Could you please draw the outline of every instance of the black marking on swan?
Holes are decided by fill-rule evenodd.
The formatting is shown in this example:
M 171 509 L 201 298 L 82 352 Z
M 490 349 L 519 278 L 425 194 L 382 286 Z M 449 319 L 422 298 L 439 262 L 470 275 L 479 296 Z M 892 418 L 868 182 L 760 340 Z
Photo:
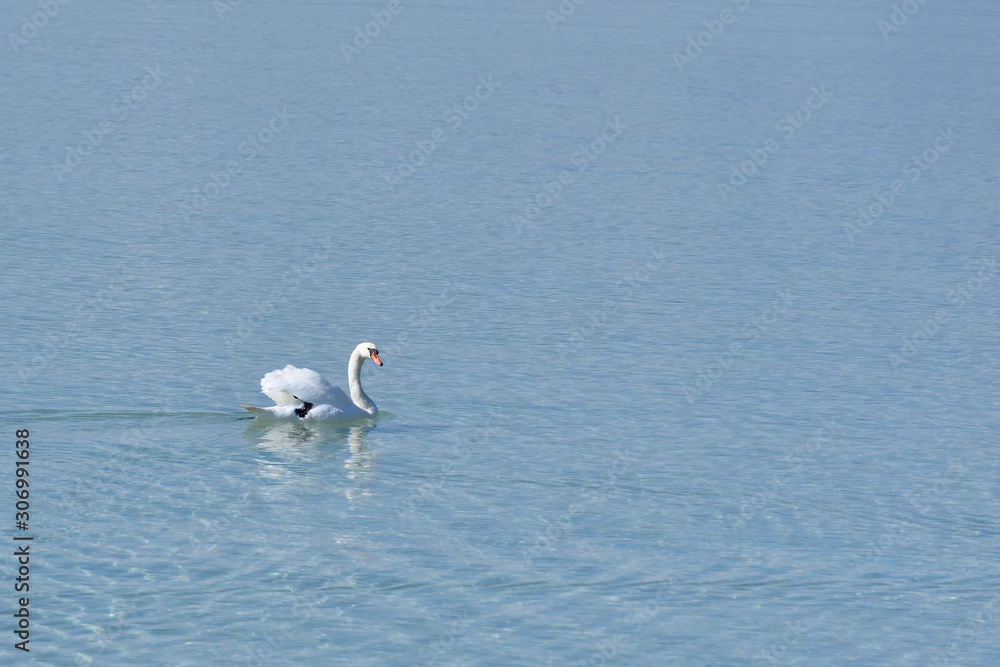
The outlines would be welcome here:
M 313 403 L 308 402 L 301 399 L 293 395 L 296 400 L 300 400 L 303 404 L 303 406 L 294 410 L 295 414 L 300 418 L 304 418 L 307 414 L 313 407 Z

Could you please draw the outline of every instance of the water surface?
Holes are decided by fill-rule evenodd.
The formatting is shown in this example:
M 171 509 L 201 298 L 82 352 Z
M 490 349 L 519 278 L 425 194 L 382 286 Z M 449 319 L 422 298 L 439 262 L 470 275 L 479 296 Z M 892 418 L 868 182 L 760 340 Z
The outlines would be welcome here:
M 4 645 L 4 659 L 53 664 L 848 665 L 994 664 L 1000 659 L 997 410 L 997 239 L 1000 10 L 987 1 L 924 2 L 893 25 L 893 3 L 859 0 L 828 7 L 782 2 L 629 2 L 562 3 L 408 2 L 365 44 L 345 49 L 387 3 L 66 3 L 28 38 L 3 42 L 0 264 L 5 376 L 3 479 L 12 480 L 14 429 L 32 431 L 32 635 L 30 656 Z M 263 404 L 258 378 L 290 362 L 344 381 L 348 352 L 363 339 L 378 343 L 386 367 L 365 366 L 364 388 L 384 412 L 377 420 L 348 427 L 254 423 L 238 404 Z M 41 5 L 19 0 L 0 9 L 0 28 L 17 36 Z

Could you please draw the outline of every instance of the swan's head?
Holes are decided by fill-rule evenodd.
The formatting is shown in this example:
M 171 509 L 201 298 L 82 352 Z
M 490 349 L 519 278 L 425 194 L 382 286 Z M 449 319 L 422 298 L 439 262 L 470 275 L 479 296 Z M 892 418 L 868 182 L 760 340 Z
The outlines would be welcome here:
M 356 348 L 355 354 L 363 360 L 367 357 L 373 360 L 377 365 L 382 366 L 383 364 L 379 357 L 379 352 L 374 343 L 368 342 L 359 344 Z

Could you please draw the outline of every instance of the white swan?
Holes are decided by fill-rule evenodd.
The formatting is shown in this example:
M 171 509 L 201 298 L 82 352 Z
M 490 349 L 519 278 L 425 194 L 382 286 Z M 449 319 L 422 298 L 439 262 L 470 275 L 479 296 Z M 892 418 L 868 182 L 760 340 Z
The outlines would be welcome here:
M 349 360 L 348 375 L 350 397 L 319 374 L 311 370 L 288 365 L 284 368 L 267 373 L 261 380 L 262 392 L 276 402 L 275 406 L 262 408 L 240 405 L 257 417 L 267 419 L 346 422 L 377 416 L 378 408 L 362 389 L 360 377 L 361 368 L 367 357 L 380 366 L 384 365 L 374 343 L 363 342 L 354 349 Z

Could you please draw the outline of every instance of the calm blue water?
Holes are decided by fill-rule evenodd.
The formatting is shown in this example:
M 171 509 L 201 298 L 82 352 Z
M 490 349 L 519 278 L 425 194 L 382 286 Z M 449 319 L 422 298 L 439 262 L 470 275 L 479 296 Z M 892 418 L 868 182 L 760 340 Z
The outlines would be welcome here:
M 14 559 L 2 559 L 3 660 L 62 665 L 434 665 L 980 665 L 1000 662 L 1000 474 L 998 202 L 1000 198 L 1000 8 L 985 0 L 881 2 L 522 2 L 11 2 L 0 8 L 0 217 L 3 511 L 6 540 L 13 536 L 14 429 L 31 429 L 31 654 L 13 649 Z M 378 343 L 385 367 L 365 366 L 364 388 L 384 412 L 376 422 L 347 428 L 255 423 L 237 405 L 266 403 L 257 383 L 264 373 L 292 362 L 346 383 L 347 354 L 363 339 Z

